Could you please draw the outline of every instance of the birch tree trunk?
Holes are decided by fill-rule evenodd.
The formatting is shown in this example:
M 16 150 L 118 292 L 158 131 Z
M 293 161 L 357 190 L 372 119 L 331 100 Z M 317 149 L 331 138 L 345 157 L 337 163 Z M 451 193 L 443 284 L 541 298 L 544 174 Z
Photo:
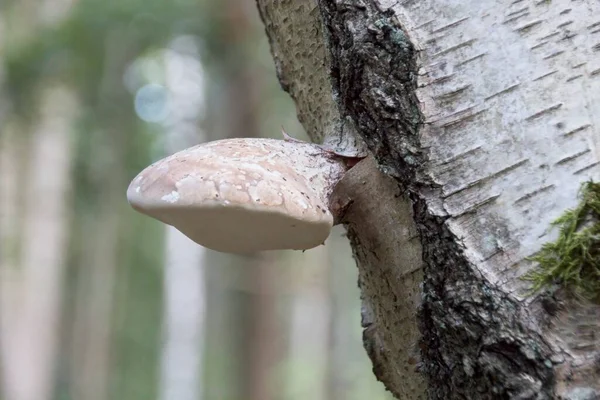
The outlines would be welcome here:
M 600 179 L 600 2 L 591 0 L 566 1 L 492 0 L 328 0 L 294 1 L 257 0 L 270 42 L 282 86 L 296 101 L 299 118 L 314 141 L 328 143 L 349 154 L 368 150 L 371 155 L 351 170 L 337 190 L 338 199 L 349 204 L 344 221 L 359 268 L 363 305 L 364 345 L 374 365 L 373 372 L 397 398 L 467 399 L 595 399 L 600 397 L 600 337 L 595 333 L 600 323 L 600 307 L 572 299 L 562 291 L 532 296 L 521 277 L 536 265 L 526 259 L 556 237 L 549 223 L 578 202 L 577 193 L 583 181 Z
M 206 249 L 199 246 L 173 227 L 166 226 L 166 253 L 164 269 L 163 341 L 161 367 L 160 400 L 202 400 L 204 396 L 203 374 L 206 304 L 206 284 L 205 279 Z M 172 110 L 171 122 L 165 134 L 165 149 L 167 154 L 171 154 L 196 144 L 204 139 L 204 134 L 198 125 L 198 120 L 204 116 L 204 70 L 200 61 L 197 47 L 185 38 L 176 38 L 170 45 L 169 51 L 165 53 L 165 72 L 167 85 L 171 94 Z M 189 84 L 202 88 L 199 94 L 190 95 Z
M 161 400 L 201 400 L 203 392 L 201 379 L 202 373 L 205 304 L 204 269 L 204 248 L 198 246 L 173 227 L 167 227 L 167 252 L 165 270 L 164 343 L 161 365 Z
M 69 197 L 71 188 L 69 177 L 72 158 L 71 149 L 71 124 L 77 109 L 73 93 L 66 87 L 49 83 L 47 88 L 41 91 L 40 108 L 40 117 L 28 141 L 16 136 L 25 132 L 7 130 L 0 146 L 0 166 L 3 170 L 0 203 L 0 219 L 2 223 L 2 256 L 0 262 L 0 344 L 4 394 L 8 400 L 42 400 L 51 398 L 59 327 L 62 282 L 67 242 L 67 229 L 70 207 Z
M 0 96 L 0 225 L 0 397 L 9 400 L 48 399 L 52 397 L 60 329 L 63 280 L 68 242 L 68 226 L 71 213 L 72 122 L 78 112 L 78 103 L 71 87 L 46 78 L 37 88 L 38 100 L 29 105 L 36 111 L 30 125 L 20 123 L 10 115 L 11 108 L 4 92 Z M 0 16 L 0 53 L 36 34 L 38 27 L 55 25 L 67 16 L 72 0 L 34 1 L 25 0 L 5 7 Z M 0 85 L 5 77 L 0 66 Z

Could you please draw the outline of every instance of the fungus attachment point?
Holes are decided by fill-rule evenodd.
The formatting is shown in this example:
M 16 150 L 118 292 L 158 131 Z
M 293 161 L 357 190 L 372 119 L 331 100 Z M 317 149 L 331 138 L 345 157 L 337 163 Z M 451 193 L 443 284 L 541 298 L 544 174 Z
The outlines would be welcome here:
M 335 220 L 329 207 L 329 201 L 334 188 L 348 168 L 343 158 L 335 157 L 317 145 L 294 140 L 256 139 L 243 138 L 220 140 L 196 146 L 174 154 L 147 167 L 131 183 L 127 192 L 128 201 L 135 210 L 175 227 L 197 243 L 213 250 L 231 253 L 247 253 L 259 251 L 283 249 L 305 250 L 321 245 L 329 235 Z
M 298 143 L 306 143 L 301 140 L 295 138 L 287 134 L 282 125 L 281 130 L 281 132 L 284 139 L 286 141 Z

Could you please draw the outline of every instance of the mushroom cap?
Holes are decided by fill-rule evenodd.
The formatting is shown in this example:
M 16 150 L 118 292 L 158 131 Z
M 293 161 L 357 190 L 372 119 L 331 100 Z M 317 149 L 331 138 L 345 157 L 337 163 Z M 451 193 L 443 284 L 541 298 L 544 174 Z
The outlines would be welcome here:
M 176 153 L 147 167 L 131 183 L 127 192 L 128 201 L 134 209 L 174 227 L 197 243 L 213 250 L 231 253 L 247 253 L 266 250 L 291 249 L 303 250 L 315 247 L 323 243 L 333 227 L 333 218 L 328 206 L 328 200 L 334 186 L 346 170 L 343 163 L 314 144 L 290 142 L 272 139 L 225 139 L 196 146 Z

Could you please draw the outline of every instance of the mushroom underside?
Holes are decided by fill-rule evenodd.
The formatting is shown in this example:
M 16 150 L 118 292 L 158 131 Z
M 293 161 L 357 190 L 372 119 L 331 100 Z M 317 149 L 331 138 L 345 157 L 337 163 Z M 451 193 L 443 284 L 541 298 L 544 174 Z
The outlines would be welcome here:
M 329 234 L 333 224 L 333 219 L 329 213 L 320 220 L 308 220 L 292 216 L 278 210 L 268 211 L 264 210 L 256 211 L 243 206 L 233 205 L 224 206 L 219 204 L 208 208 L 205 203 L 202 207 L 190 208 L 154 208 L 150 210 L 138 210 L 176 228 L 196 243 L 213 250 L 221 252 L 242 254 L 260 251 L 288 249 L 301 250 L 309 249 L 323 244 Z

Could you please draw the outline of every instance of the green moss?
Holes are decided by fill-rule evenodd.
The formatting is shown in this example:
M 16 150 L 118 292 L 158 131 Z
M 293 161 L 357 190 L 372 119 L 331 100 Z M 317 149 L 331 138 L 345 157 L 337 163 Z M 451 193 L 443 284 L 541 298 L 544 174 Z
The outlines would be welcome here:
M 574 294 L 593 301 L 600 301 L 600 184 L 589 181 L 582 185 L 580 192 L 580 204 L 575 208 L 567 211 L 551 225 L 561 229 L 557 241 L 546 243 L 538 253 L 529 259 L 540 264 L 537 268 L 526 275 L 525 279 L 533 282 L 533 291 L 537 291 L 546 285 L 558 283 L 566 288 Z

